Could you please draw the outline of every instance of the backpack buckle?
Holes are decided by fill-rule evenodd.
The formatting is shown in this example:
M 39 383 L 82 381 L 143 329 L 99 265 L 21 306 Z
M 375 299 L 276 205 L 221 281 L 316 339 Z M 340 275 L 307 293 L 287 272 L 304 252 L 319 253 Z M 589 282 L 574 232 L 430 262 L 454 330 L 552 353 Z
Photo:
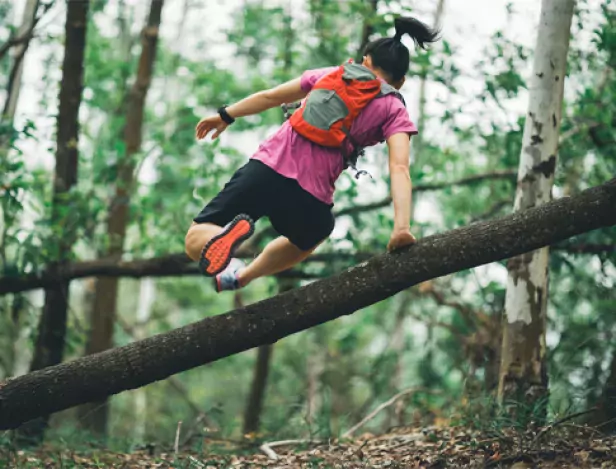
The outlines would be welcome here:
M 285 120 L 286 120 L 290 119 L 291 115 L 292 115 L 291 110 L 295 110 L 301 107 L 301 102 L 296 102 L 294 103 L 282 103 L 281 107 L 283 111 Z

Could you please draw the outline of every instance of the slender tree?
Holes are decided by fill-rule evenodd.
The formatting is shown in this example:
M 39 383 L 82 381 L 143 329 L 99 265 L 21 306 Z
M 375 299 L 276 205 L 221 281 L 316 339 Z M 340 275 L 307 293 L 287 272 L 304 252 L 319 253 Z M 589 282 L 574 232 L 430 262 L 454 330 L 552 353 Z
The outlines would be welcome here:
M 551 200 L 558 149 L 559 133 L 570 31 L 575 0 L 543 0 L 532 75 L 529 87 L 529 106 L 524 130 L 514 210 L 523 211 L 546 203 Z M 532 409 L 534 403 L 545 402 L 547 391 L 547 376 L 545 356 L 545 339 L 547 315 L 549 249 L 546 247 L 511 259 L 508 264 L 508 278 L 505 305 L 505 314 L 498 395 L 500 401 L 524 403 L 524 409 Z
M 135 157 L 141 148 L 145 106 L 147 94 L 152 80 L 164 0 L 152 0 L 146 25 L 142 30 L 141 41 L 142 48 L 135 81 L 127 95 L 126 120 L 124 131 L 125 154 L 117 166 L 117 182 L 108 212 L 107 231 L 109 246 L 104 256 L 115 259 L 121 259 L 129 220 L 129 208 L 131 192 L 134 183 Z M 97 280 L 94 296 L 90 334 L 86 349 L 86 354 L 101 352 L 113 346 L 113 332 L 115 323 L 118 292 L 118 278 L 103 277 Z M 108 403 L 106 399 L 83 408 L 81 423 L 95 435 L 102 436 L 106 435 L 108 418 Z
M 59 270 L 68 263 L 74 241 L 73 228 L 75 224 L 71 207 L 71 190 L 77 181 L 78 171 L 79 111 L 82 97 L 84 64 L 89 5 L 89 0 L 67 2 L 65 29 L 65 47 L 59 98 L 59 108 L 57 122 L 56 149 L 56 162 L 53 189 L 51 224 L 57 230 L 56 261 L 51 265 L 50 270 Z M 69 281 L 64 281 L 45 291 L 45 300 L 39 324 L 31 371 L 37 370 L 60 363 L 63 357 L 69 293 Z M 41 441 L 48 418 L 44 418 L 23 433 L 35 441 Z
M 2 115 L 2 120 L 8 122 L 12 122 L 14 118 L 21 89 L 25 54 L 29 46 L 31 38 L 31 33 L 36 23 L 37 12 L 39 8 L 40 0 L 27 0 L 24 10 L 21 24 L 18 30 L 17 37 L 23 39 L 20 43 L 15 46 L 13 50 L 13 62 L 9 76 L 7 87 L 7 96 Z

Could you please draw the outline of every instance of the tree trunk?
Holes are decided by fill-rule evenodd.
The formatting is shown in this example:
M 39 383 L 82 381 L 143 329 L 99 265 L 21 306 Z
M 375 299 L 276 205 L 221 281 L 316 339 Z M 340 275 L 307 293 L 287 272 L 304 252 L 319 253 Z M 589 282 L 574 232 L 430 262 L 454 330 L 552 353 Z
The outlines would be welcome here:
M 244 418 L 243 434 L 257 433 L 259 430 L 260 421 L 267 383 L 271 358 L 273 351 L 273 344 L 269 344 L 258 347 L 257 354 L 257 359 L 255 365 L 253 379 Z
M 613 351 L 613 354 L 609 371 L 609 375 L 603 389 L 603 392 L 598 404 L 599 411 L 594 414 L 593 424 L 600 425 L 600 431 L 607 433 L 611 433 L 616 432 L 616 346 Z
M 394 328 L 391 335 L 391 351 L 396 355 L 396 361 L 392 375 L 389 384 L 389 391 L 393 396 L 402 390 L 404 366 L 403 358 L 405 345 L 406 331 L 404 327 L 405 320 L 410 307 L 411 300 L 409 290 L 401 293 L 400 304 L 396 312 Z M 396 425 L 401 425 L 404 418 L 404 412 L 397 404 L 389 408 L 387 412 L 386 427 L 390 428 Z
M 63 230 L 57 246 L 56 261 L 50 268 L 52 272 L 66 264 L 71 253 L 74 235 L 70 227 L 76 224 L 69 200 L 68 194 L 77 181 L 79 124 L 78 115 L 82 97 L 84 60 L 89 1 L 84 1 L 68 3 L 65 30 L 65 51 L 62 69 L 62 80 L 60 86 L 56 141 L 57 145 L 52 208 L 52 226 Z M 63 357 L 69 290 L 69 281 L 64 281 L 53 288 L 45 291 L 45 300 L 39 324 L 31 371 L 39 370 L 60 363 Z M 41 419 L 23 432 L 22 436 L 35 442 L 41 441 L 47 422 L 47 416 L 40 414 Z
M 524 130 L 514 211 L 523 211 L 550 202 L 557 157 L 559 132 L 570 31 L 575 0 L 542 0 L 542 9 L 529 94 L 529 109 Z M 508 262 L 508 279 L 505 306 L 505 312 L 498 397 L 500 402 L 524 404 L 517 410 L 534 408 L 534 404 L 539 404 L 539 417 L 544 414 L 547 395 L 547 376 L 545 354 L 545 335 L 547 318 L 548 276 L 549 249 L 547 247 L 512 259 Z
M 137 325 L 134 334 L 136 340 L 144 340 L 147 336 L 147 325 L 150 318 L 156 295 L 156 288 L 155 281 L 149 277 L 140 281 L 140 292 L 136 320 Z M 134 415 L 135 421 L 133 438 L 134 444 L 143 444 L 145 441 L 148 414 L 147 409 L 147 393 L 145 387 L 135 391 L 134 396 Z
M 370 41 L 370 37 L 374 32 L 374 21 L 378 11 L 378 0 L 369 0 L 368 5 L 368 11 L 364 18 L 364 21 L 360 43 L 355 60 L 357 63 L 361 63 L 363 60 L 364 51 L 366 47 Z
M 126 125 L 124 131 L 125 153 L 123 160 L 118 163 L 117 172 L 117 183 L 114 196 L 109 207 L 107 233 L 109 240 L 109 246 L 105 257 L 121 260 L 128 222 L 129 206 L 135 167 L 134 157 L 140 151 L 146 98 L 153 74 L 161 16 L 164 0 L 152 0 L 147 24 L 142 31 L 142 49 L 135 82 L 127 98 L 127 106 Z M 112 347 L 118 294 L 118 278 L 99 278 L 96 284 L 90 334 L 85 354 L 97 353 Z M 94 435 L 101 437 L 106 436 L 108 416 L 108 401 L 105 399 L 84 407 L 81 420 L 84 426 Z
M 267 344 L 262 346 L 258 347 L 256 360 L 254 370 L 253 379 L 244 417 L 243 434 L 257 433 L 259 431 L 260 421 L 268 378 L 271 359 L 274 347 L 274 344 Z M 291 281 L 279 281 L 279 293 L 281 294 L 291 290 L 296 287 L 295 282 Z M 239 291 L 236 295 L 235 309 L 238 309 L 243 307 Z
M 307 381 L 306 386 L 307 390 L 306 403 L 306 420 L 310 426 L 315 423 L 322 404 L 321 399 L 320 390 L 321 380 L 324 369 L 325 354 L 318 343 L 320 338 L 315 332 L 312 346 L 317 350 L 312 349 L 306 358 L 306 363 Z M 312 434 L 312 430 L 309 432 Z
M 11 70 L 7 87 L 7 96 L 1 118 L 1 120 L 7 123 L 12 123 L 15 115 L 22 83 L 23 65 L 25 54 L 29 46 L 30 40 L 29 38 L 14 47 L 13 52 L 14 63 Z M 22 17 L 22 22 L 17 32 L 17 37 L 21 37 L 27 34 L 31 30 L 34 25 L 36 16 L 40 1 L 38 0 L 27 0 Z
M 318 325 L 376 303 L 416 284 L 455 272 L 519 255 L 588 231 L 616 224 L 616 178 L 604 184 L 584 191 L 574 197 L 564 198 L 494 220 L 478 223 L 422 239 L 417 243 L 394 252 L 380 255 L 340 274 L 228 313 L 210 317 L 175 330 L 118 348 L 85 357 L 0 383 L 0 429 L 13 428 L 30 419 L 149 384 L 180 372 L 262 345 L 271 344 L 284 337 Z

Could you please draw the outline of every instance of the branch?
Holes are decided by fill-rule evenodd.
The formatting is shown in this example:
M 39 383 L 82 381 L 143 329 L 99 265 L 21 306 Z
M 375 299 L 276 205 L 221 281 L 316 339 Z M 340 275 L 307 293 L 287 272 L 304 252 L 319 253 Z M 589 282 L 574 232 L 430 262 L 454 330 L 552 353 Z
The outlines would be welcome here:
M 301 444 L 314 443 L 314 441 L 302 439 L 303 440 L 287 440 L 265 443 L 260 446 L 260 450 L 266 454 L 268 458 L 274 460 L 278 460 L 279 458 L 278 454 L 271 448 L 275 447 Z
M 566 197 L 491 221 L 471 225 L 421 239 L 414 245 L 377 256 L 342 273 L 224 314 L 213 315 L 195 323 L 130 344 L 43 369 L 0 383 L 0 430 L 18 427 L 29 420 L 155 382 L 176 374 L 262 345 L 271 344 L 283 338 L 354 312 L 381 301 L 417 284 L 456 272 L 523 254 L 586 232 L 616 224 L 616 178 L 604 184 L 584 191 L 573 197 Z
M 33 36 L 33 31 L 34 27 L 32 26 L 27 32 L 17 37 L 10 39 L 0 47 L 0 61 L 4 57 L 11 48 L 18 45 L 29 42 L 29 41 Z
M 197 276 L 201 275 L 196 264 L 183 254 L 177 253 L 146 259 L 138 259 L 131 261 L 120 261 L 116 259 L 106 258 L 90 261 L 83 261 L 65 265 L 60 271 L 52 272 L 46 270 L 36 274 L 25 274 L 17 276 L 6 276 L 0 277 L 0 295 L 17 293 L 42 288 L 48 288 L 62 281 L 79 279 L 91 277 L 124 277 L 133 278 L 187 276 Z M 598 244 L 580 243 L 578 244 L 558 244 L 550 246 L 552 250 L 573 254 L 600 255 L 616 253 L 616 244 Z M 354 253 L 332 252 L 312 254 L 304 263 L 330 263 L 336 261 L 350 262 L 354 263 L 364 261 L 376 255 L 376 252 L 360 252 Z M 277 274 L 277 278 L 285 278 L 301 280 L 309 280 L 321 278 L 318 274 L 311 274 L 298 270 L 291 270 Z M 238 253 L 238 257 L 245 259 L 253 258 L 257 253 L 250 250 L 241 249 Z
M 434 320 L 427 318 L 415 313 L 409 313 L 409 316 L 417 321 L 430 326 L 439 327 L 448 330 L 451 334 L 457 338 L 460 343 L 463 343 L 465 339 L 465 334 L 462 333 L 457 327 L 452 324 L 448 323 L 442 321 Z
M 600 409 L 597 407 L 593 407 L 593 408 L 568 415 L 550 424 L 542 429 L 536 436 L 531 443 L 530 446 L 532 449 L 544 435 L 549 432 L 555 427 L 574 419 L 591 413 L 597 412 Z
M 401 398 L 413 393 L 422 392 L 434 392 L 432 391 L 428 391 L 422 387 L 415 387 L 400 392 L 391 398 L 387 401 L 381 404 L 358 423 L 348 430 L 342 435 L 342 438 L 348 438 L 358 429 L 374 418 L 376 415 L 386 408 L 392 405 Z
M 447 299 L 443 293 L 438 291 L 432 287 L 428 290 L 424 292 L 430 295 L 435 301 L 438 305 L 443 306 L 451 307 L 459 312 L 466 323 L 470 327 L 476 327 L 475 313 L 470 307 L 459 302 Z
M 201 275 L 197 265 L 184 254 L 171 254 L 149 259 L 140 259 L 132 261 L 123 261 L 111 258 L 106 258 L 90 261 L 84 261 L 65 265 L 53 272 L 45 270 L 40 273 L 0 277 L 0 295 L 19 292 L 41 288 L 48 288 L 61 282 L 89 277 L 127 277 L 132 278 Z M 324 262 L 329 263 L 336 261 L 356 262 L 365 260 L 372 257 L 372 253 L 323 253 L 312 255 L 306 262 Z M 296 270 L 290 270 L 276 275 L 280 278 L 289 278 L 301 280 L 320 278 L 319 276 Z M 240 249 L 237 257 L 248 259 L 255 257 L 257 252 Z
M 603 255 L 612 254 L 616 253 L 616 243 L 610 244 L 582 243 L 565 243 L 551 246 L 551 250 L 565 252 L 571 254 L 580 254 Z
M 473 185 L 488 180 L 503 180 L 515 182 L 517 177 L 517 170 L 503 170 L 469 176 L 458 180 L 446 182 L 421 184 L 413 185 L 413 192 L 420 192 L 438 190 L 450 187 Z M 362 213 L 382 208 L 388 206 L 392 202 L 391 197 L 388 196 L 380 201 L 374 202 L 369 204 L 351 207 L 341 210 L 335 213 L 336 216 L 350 215 L 358 213 Z
M 492 172 L 468 176 L 458 180 L 448 182 L 421 184 L 416 185 L 412 187 L 413 192 L 420 192 L 437 190 L 449 187 L 470 185 L 487 180 L 496 180 L 503 179 L 515 182 L 517 175 L 517 171 L 513 170 L 502 170 Z M 393 200 L 389 196 L 381 200 L 362 205 L 344 208 L 334 212 L 334 216 L 337 217 L 348 215 L 352 215 L 377 210 L 389 206 Z M 265 239 L 276 235 L 274 228 L 268 227 L 258 232 L 249 240 L 250 246 L 256 247 Z
M 474 217 L 469 221 L 472 223 L 487 220 L 492 218 L 505 207 L 509 206 L 513 207 L 513 202 L 510 200 L 503 200 L 495 202 L 486 212 L 478 215 Z
M 11 48 L 22 44 L 26 44 L 26 49 L 28 43 L 34 36 L 34 30 L 39 22 L 46 12 L 50 9 L 53 4 L 53 0 L 51 2 L 43 5 L 43 9 L 40 15 L 34 18 L 30 26 L 27 31 L 16 37 L 11 38 L 5 43 L 0 47 L 0 59 L 1 61 Z
M 180 253 L 165 255 L 148 259 L 138 259 L 131 261 L 120 261 L 110 258 L 106 258 L 90 261 L 83 261 L 67 264 L 58 271 L 53 272 L 45 270 L 39 273 L 25 274 L 17 276 L 0 276 L 0 295 L 18 293 L 43 288 L 48 288 L 63 281 L 94 277 L 124 277 L 133 278 L 156 277 L 197 276 L 201 275 L 196 264 L 185 255 Z M 376 255 L 376 252 L 359 252 L 355 253 L 332 252 L 312 254 L 304 263 L 329 263 L 340 261 L 353 263 L 362 262 Z M 616 244 L 597 244 L 581 243 L 579 244 L 558 244 L 550 246 L 553 250 L 574 254 L 597 255 L 616 253 Z M 312 280 L 321 278 L 321 275 L 307 273 L 300 270 L 290 270 L 276 274 L 276 277 L 300 280 Z M 245 259 L 252 259 L 258 253 L 247 249 L 241 249 L 238 253 L 238 257 Z

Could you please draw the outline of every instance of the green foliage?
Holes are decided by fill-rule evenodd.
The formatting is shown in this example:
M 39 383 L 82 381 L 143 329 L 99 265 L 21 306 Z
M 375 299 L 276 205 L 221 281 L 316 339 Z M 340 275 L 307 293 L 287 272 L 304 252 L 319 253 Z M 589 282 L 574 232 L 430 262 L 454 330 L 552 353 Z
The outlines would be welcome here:
M 357 54 L 365 20 L 374 28 L 375 36 L 391 33 L 392 14 L 407 11 L 406 2 L 382 1 L 375 16 L 364 1 L 309 0 L 300 14 L 284 3 L 248 1 L 232 13 L 234 20 L 221 36 L 231 45 L 229 56 L 211 52 L 218 46 L 198 30 L 189 32 L 163 18 L 165 30 L 158 50 L 155 75 L 148 95 L 142 148 L 134 158 L 136 184 L 132 188 L 125 260 L 181 252 L 191 218 L 213 197 L 267 134 L 282 122 L 280 109 L 238 121 L 220 142 L 196 143 L 194 124 L 217 107 L 300 75 L 306 69 L 337 64 Z M 374 305 L 363 312 L 285 339 L 275 345 L 258 439 L 296 437 L 335 438 L 381 403 L 405 388 L 420 386 L 434 392 L 417 393 L 401 402 L 407 421 L 429 424 L 436 418 L 497 432 L 512 424 L 493 406 L 494 364 L 498 361 L 500 324 L 505 295 L 504 263 L 496 263 L 487 270 L 463 272 L 432 282 L 440 300 L 424 286 Z M 68 195 L 69 207 L 52 218 L 53 163 L 53 133 L 46 130 L 55 120 L 62 37 L 50 35 L 43 40 L 42 88 L 36 98 L 46 114 L 35 120 L 0 126 L 0 269 L 4 276 L 35 272 L 57 258 L 56 245 L 69 230 L 79 239 L 72 257 L 92 260 L 105 250 L 107 218 L 120 159 L 124 156 L 125 107 L 137 64 L 139 9 L 134 2 L 119 2 L 118 8 L 97 0 L 89 22 L 77 187 Z M 426 107 L 421 149 L 410 172 L 415 185 L 445 183 L 478 174 L 517 169 L 525 116 L 510 110 L 512 103 L 525 100 L 531 52 L 502 30 L 488 39 L 476 64 L 456 60 L 463 46 L 447 36 L 430 51 L 413 51 L 407 94 L 413 111 L 418 80 L 425 77 L 428 89 L 439 90 Z M 606 380 L 605 365 L 614 352 L 614 275 L 616 252 L 582 256 L 555 250 L 551 257 L 549 352 L 552 415 L 595 402 Z M 555 195 L 570 195 L 616 175 L 614 116 L 616 28 L 612 1 L 599 8 L 583 5 L 577 13 L 570 58 Z M 132 442 L 137 413 L 134 392 L 112 398 L 111 434 L 119 450 L 149 441 L 172 441 L 179 420 L 194 431 L 196 446 L 206 438 L 241 438 L 242 417 L 253 373 L 254 350 L 176 376 L 185 393 L 165 381 L 147 386 L 147 423 L 144 441 Z M 122 280 L 115 337 L 118 346 L 132 342 L 137 329 L 150 336 L 233 308 L 231 296 L 216 295 L 202 277 L 156 279 L 156 297 L 147 326 L 137 322 L 139 282 Z M 513 205 L 514 183 L 500 178 L 415 194 L 414 233 L 421 237 L 509 213 Z M 304 273 L 327 277 L 358 262 L 355 253 L 383 251 L 392 229 L 392 209 L 341 217 L 335 235 L 318 252 L 349 253 L 349 257 L 300 266 Z M 40 303 L 32 296 L 0 298 L 0 377 L 12 375 L 16 359 L 13 345 L 22 327 L 30 339 L 22 352 L 30 352 Z M 384 150 L 371 150 L 363 162 L 376 181 L 356 180 L 347 172 L 339 179 L 335 207 L 340 209 L 384 198 L 388 189 Z M 73 281 L 66 355 L 68 360 L 83 354 L 91 304 L 88 281 Z M 72 413 L 59 415 L 52 434 L 55 440 L 76 446 L 81 435 Z M 279 285 L 267 278 L 250 286 L 241 299 L 248 304 L 276 293 Z M 614 228 L 579 236 L 571 244 L 613 245 Z M 393 409 L 366 425 L 365 431 L 379 431 L 397 423 Z M 0 33 L 8 36 L 7 18 L 12 2 L 0 2 Z M 24 151 L 38 141 L 39 158 Z M 195 406 L 208 417 L 207 426 L 195 415 Z M 533 408 L 516 425 L 533 420 Z M 454 399 L 466 399 L 467 405 L 453 408 Z M 7 71 L 11 62 L 5 57 L 0 66 Z M 577 35 L 591 37 L 590 42 L 576 41 Z M 469 91 L 469 79 L 482 85 Z M 308 400 L 318 405 L 308 410 Z

